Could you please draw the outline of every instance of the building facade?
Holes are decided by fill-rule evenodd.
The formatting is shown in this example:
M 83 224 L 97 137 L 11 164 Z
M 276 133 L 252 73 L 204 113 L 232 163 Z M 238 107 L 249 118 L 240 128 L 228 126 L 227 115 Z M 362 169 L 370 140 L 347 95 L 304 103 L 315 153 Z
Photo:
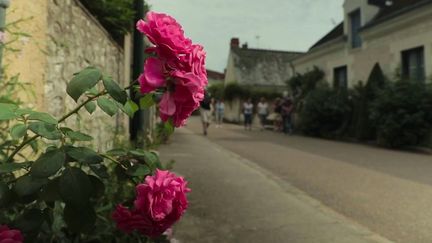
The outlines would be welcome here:
M 298 73 L 304 73 L 316 66 L 325 72 L 325 79 L 335 87 L 352 87 L 360 81 L 366 82 L 374 65 L 378 63 L 387 77 L 393 80 L 402 78 L 413 80 L 424 81 L 432 79 L 432 0 L 346 0 L 343 5 L 344 21 L 332 30 L 314 45 L 310 49 L 307 53 L 298 57 L 293 61 L 294 71 Z
M 18 51 L 5 53 L 3 63 L 6 67 L 6 72 L 8 76 L 18 75 L 25 88 L 18 94 L 21 100 L 32 108 L 50 113 L 58 117 L 77 106 L 74 100 L 66 95 L 66 86 L 75 73 L 90 65 L 98 67 L 106 74 L 110 75 L 123 86 L 129 84 L 131 63 L 130 48 L 130 41 L 125 41 L 125 47 L 118 45 L 103 27 L 78 0 L 40 0 L 36 1 L 20 0 L 13 0 L 9 8 L 6 19 L 7 24 L 18 21 L 16 25 L 17 30 L 29 35 L 20 36 L 11 46 Z M 111 147 L 116 133 L 128 135 L 129 119 L 125 114 L 119 114 L 113 119 L 108 117 L 99 109 L 90 116 L 85 110 L 67 120 L 66 125 L 72 128 L 79 128 L 93 136 L 98 149 L 105 149 Z

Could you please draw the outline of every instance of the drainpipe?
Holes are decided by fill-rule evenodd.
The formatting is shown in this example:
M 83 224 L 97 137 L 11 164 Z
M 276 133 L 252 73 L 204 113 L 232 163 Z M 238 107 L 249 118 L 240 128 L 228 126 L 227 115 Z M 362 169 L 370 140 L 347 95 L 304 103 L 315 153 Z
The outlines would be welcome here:
M 9 6 L 10 4 L 10 0 L 0 0 L 0 31 L 2 41 L 4 40 L 5 29 L 6 23 L 6 10 Z M 2 63 L 3 49 L 3 45 L 0 45 L 0 75 L 1 77 L 3 72 L 2 67 Z
M 144 50 L 145 46 L 144 42 L 144 38 L 140 32 L 134 27 L 133 38 L 133 61 L 132 80 L 136 80 L 143 71 L 144 61 Z M 134 117 L 130 121 L 130 140 L 134 142 L 138 147 L 140 142 L 139 140 L 144 137 L 145 128 L 144 127 L 144 113 L 140 110 L 135 113 Z M 136 11 L 135 19 L 134 24 L 139 20 L 144 18 L 144 0 L 134 0 L 134 8 Z M 139 94 L 136 93 L 134 89 L 130 89 L 131 99 L 138 103 L 139 103 Z

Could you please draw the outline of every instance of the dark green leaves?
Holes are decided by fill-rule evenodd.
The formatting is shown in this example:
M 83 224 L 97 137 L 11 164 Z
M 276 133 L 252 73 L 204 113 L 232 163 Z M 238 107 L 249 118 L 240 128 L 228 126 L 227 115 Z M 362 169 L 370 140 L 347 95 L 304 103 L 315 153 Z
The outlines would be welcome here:
M 36 209 L 30 209 L 25 211 L 22 215 L 18 217 L 15 223 L 15 227 L 19 228 L 22 231 L 28 233 L 26 232 L 38 231 L 38 230 L 44 221 L 44 218 L 43 211 Z
M 6 163 L 4 164 L 0 164 L 0 174 L 10 173 L 24 168 L 30 164 L 28 163 Z
M 21 138 L 22 137 L 24 137 L 27 131 L 27 129 L 26 125 L 22 124 L 17 124 L 12 127 L 10 132 L 13 139 L 17 140 Z
M 69 95 L 76 101 L 77 101 L 82 94 L 86 91 L 90 89 L 98 83 L 101 78 L 102 74 L 101 73 L 97 68 L 93 67 L 88 67 L 75 75 L 69 83 L 66 90 Z
M 65 155 L 63 151 L 58 149 L 56 149 L 48 152 L 44 154 L 35 161 L 31 168 L 31 174 L 35 177 L 42 178 L 46 178 L 57 173 L 64 164 L 65 160 Z
M 117 104 L 113 101 L 109 99 L 104 97 L 100 97 L 97 101 L 98 106 L 107 114 L 111 116 L 113 116 L 117 113 L 118 109 L 118 108 Z
M 67 225 L 69 230 L 76 233 L 90 233 L 93 229 L 96 219 L 96 214 L 93 207 L 90 205 L 83 207 L 77 207 L 70 204 L 66 204 L 64 211 L 64 219 Z
M 16 105 L 5 103 L 0 103 L 0 121 L 9 120 L 16 118 L 17 116 L 15 112 L 16 111 L 18 107 Z
M 67 168 L 63 173 L 60 179 L 59 184 L 59 188 L 60 194 L 62 198 L 67 204 L 71 204 L 75 206 L 82 206 L 87 204 L 91 195 L 92 191 L 92 185 L 90 180 L 88 176 L 81 170 L 77 168 Z
M 30 175 L 26 175 L 19 178 L 16 183 L 14 189 L 18 196 L 22 197 L 31 195 L 39 191 L 42 186 L 47 183 L 47 179 L 41 179 L 35 178 Z
M 131 100 L 128 100 L 125 105 L 124 104 L 123 110 L 128 116 L 132 118 L 134 116 L 135 112 L 139 110 L 139 108 L 137 104 Z
M 11 198 L 11 195 L 9 187 L 4 183 L 0 181 L 0 208 L 1 208 L 8 204 Z
M 66 137 L 67 137 L 74 141 L 90 141 L 94 139 L 89 135 L 80 132 L 74 131 L 68 131 L 65 133 Z
M 108 93 L 111 97 L 122 105 L 126 103 L 127 99 L 127 93 L 109 76 L 104 76 L 103 79 L 103 83 Z
M 152 94 L 146 94 L 144 97 L 140 98 L 139 105 L 140 103 L 140 108 L 143 109 L 149 108 L 155 104 L 154 99 L 154 95 Z
M 52 140 L 56 140 L 61 138 L 62 137 L 61 133 L 57 130 L 56 125 L 44 123 L 45 122 L 36 122 L 34 123 L 30 123 L 29 125 L 29 129 L 35 133 L 45 138 Z
M 99 163 L 103 161 L 103 159 L 101 156 L 91 149 L 86 147 L 68 147 L 66 151 L 67 155 L 79 162 L 88 164 L 92 164 Z
M 125 173 L 131 176 L 145 176 L 151 174 L 151 171 L 149 167 L 145 165 L 139 164 L 137 164 L 129 168 Z
M 57 125 L 58 123 L 56 119 L 49 114 L 48 113 L 38 112 L 31 112 L 29 116 L 28 117 L 29 120 L 36 120 L 50 124 Z
M 85 104 L 85 108 L 91 115 L 96 109 L 96 104 L 93 102 L 89 102 Z

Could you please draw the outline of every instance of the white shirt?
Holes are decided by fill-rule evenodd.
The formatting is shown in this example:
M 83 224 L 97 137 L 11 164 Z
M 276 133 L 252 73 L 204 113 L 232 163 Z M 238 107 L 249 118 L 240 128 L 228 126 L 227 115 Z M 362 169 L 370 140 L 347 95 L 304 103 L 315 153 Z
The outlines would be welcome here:
M 259 102 L 258 105 L 258 114 L 262 115 L 266 115 L 268 112 L 268 104 L 264 102 L 265 103 Z
M 244 103 L 243 106 L 244 110 L 244 114 L 253 114 L 253 104 L 251 103 Z

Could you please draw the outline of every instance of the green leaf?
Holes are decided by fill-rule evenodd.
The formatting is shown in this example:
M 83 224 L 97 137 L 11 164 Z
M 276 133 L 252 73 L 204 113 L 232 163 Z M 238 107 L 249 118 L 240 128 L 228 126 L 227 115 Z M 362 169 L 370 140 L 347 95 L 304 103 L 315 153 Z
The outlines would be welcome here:
M 117 113 L 118 109 L 118 107 L 115 102 L 109 99 L 104 97 L 100 97 L 97 101 L 98 106 L 107 114 L 111 116 L 113 116 Z
M 25 136 L 27 131 L 27 126 L 23 124 L 15 124 L 11 129 L 10 133 L 13 139 L 16 140 L 17 140 Z
M 89 148 L 85 147 L 68 147 L 66 150 L 67 155 L 79 162 L 89 164 L 94 164 L 101 163 L 104 159 L 97 153 L 93 150 Z
M 88 176 L 92 185 L 92 198 L 101 198 L 104 194 L 105 190 L 105 186 L 103 182 L 97 177 L 95 176 L 90 175 Z
M 128 116 L 132 118 L 134 116 L 135 112 L 137 112 L 139 109 L 138 105 L 134 102 L 132 100 L 128 100 L 125 105 L 124 104 L 123 110 Z
M 94 67 L 88 67 L 83 70 L 74 76 L 67 86 L 67 92 L 76 102 L 82 94 L 93 87 L 100 81 L 101 77 L 101 71 Z
M 12 196 L 11 192 L 9 188 L 4 182 L 0 181 L 0 208 L 5 207 L 10 201 Z
M 168 121 L 164 123 L 164 128 L 163 128 L 166 135 L 170 136 L 174 131 L 175 130 L 172 120 L 168 120 Z
M 70 138 L 71 140 L 78 141 L 89 141 L 93 140 L 93 136 L 92 138 L 91 136 L 80 132 L 74 131 L 69 131 L 67 132 L 66 133 L 66 137 Z
M 41 189 L 41 187 L 47 183 L 47 179 L 44 179 L 34 178 L 30 175 L 25 175 L 21 177 L 20 177 L 15 184 L 15 185 L 14 189 L 18 196 L 22 197 L 27 196 L 29 196 L 37 192 Z
M 136 156 L 144 160 L 148 166 L 152 169 L 155 169 L 161 167 L 161 166 L 158 155 L 153 152 L 147 151 L 140 149 L 135 149 L 137 150 L 133 150 L 129 151 L 129 154 Z
M 39 198 L 47 202 L 53 202 L 59 200 L 61 200 L 61 198 L 59 190 L 59 178 L 55 178 L 55 179 L 49 181 L 42 189 L 42 190 L 39 195 Z
M 36 134 L 37 134 L 45 138 L 52 140 L 57 140 L 61 138 L 62 136 L 60 132 L 60 131 L 57 130 L 56 125 L 44 123 L 45 122 L 35 122 L 29 124 L 29 129 Z
M 139 102 L 141 110 L 142 109 L 146 109 L 152 107 L 154 104 L 155 106 L 154 95 L 152 94 L 146 94 L 144 97 L 140 98 Z
M 60 170 L 64 164 L 66 158 L 65 154 L 62 150 L 58 149 L 54 150 L 52 150 L 40 156 L 33 164 L 31 168 L 31 172 L 32 176 L 39 178 L 46 178 L 55 174 Z
M 33 152 L 37 153 L 39 150 L 38 144 L 37 140 L 34 140 L 30 142 L 31 150 L 32 148 Z
M 15 227 L 20 229 L 21 231 L 26 233 L 30 232 L 39 231 L 39 229 L 44 221 L 44 216 L 43 211 L 36 209 L 30 209 L 25 211 L 22 215 L 17 218 L 15 222 Z
M 101 164 L 89 164 L 90 169 L 99 177 L 102 178 L 108 178 L 110 177 L 107 171 L 108 171 L 107 167 L 105 165 Z
M 93 231 L 94 225 L 96 221 L 96 214 L 94 209 L 91 205 L 87 205 L 83 207 L 79 207 L 70 204 L 66 204 L 64 211 L 64 219 L 66 224 L 71 232 L 78 233 L 90 233 Z
M 25 115 L 29 114 L 33 112 L 31 109 L 25 108 L 18 108 L 15 113 L 19 116 Z
M 16 111 L 18 107 L 16 105 L 7 103 L 0 103 L 0 121 L 2 121 L 14 119 L 18 117 L 16 113 L 14 112 Z
M 113 99 L 122 104 L 122 105 L 126 103 L 127 99 L 127 93 L 109 76 L 103 76 L 103 83 L 108 93 Z
M 91 195 L 92 189 L 92 185 L 86 173 L 84 173 L 81 169 L 70 167 L 65 170 L 60 178 L 59 184 L 59 188 L 60 194 L 64 202 L 69 203 L 75 206 L 82 206 L 87 204 Z
M 89 102 L 85 104 L 85 108 L 91 115 L 96 109 L 96 104 L 93 102 Z
M 0 174 L 10 173 L 24 168 L 28 166 L 29 166 L 30 163 L 26 162 L 24 163 L 10 163 L 0 164 Z
M 136 177 L 137 176 L 145 176 L 151 174 L 151 171 L 149 167 L 145 165 L 139 164 L 137 164 L 129 168 L 126 172 L 128 175 Z
M 28 117 L 29 120 L 36 120 L 50 124 L 56 125 L 58 124 L 57 119 L 56 119 L 49 114 L 48 113 L 38 112 L 31 112 L 29 116 Z
M 108 151 L 105 153 L 111 156 L 125 156 L 127 154 L 126 150 L 122 149 L 113 149 Z

